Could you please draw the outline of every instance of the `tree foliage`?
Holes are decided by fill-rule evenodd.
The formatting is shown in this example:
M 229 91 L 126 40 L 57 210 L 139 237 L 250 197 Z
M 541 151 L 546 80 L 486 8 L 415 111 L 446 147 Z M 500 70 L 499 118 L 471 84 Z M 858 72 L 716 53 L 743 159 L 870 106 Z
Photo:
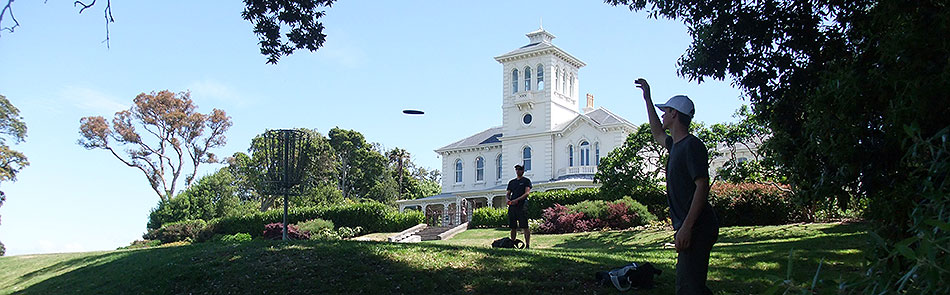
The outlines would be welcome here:
M 597 172 L 594 177 L 595 182 L 601 182 L 601 191 L 606 194 L 618 198 L 624 196 L 631 196 L 640 190 L 646 188 L 655 188 L 660 179 L 658 179 L 661 167 L 665 169 L 665 158 L 663 153 L 651 153 L 651 151 L 659 151 L 664 149 L 653 139 L 648 122 L 639 126 L 636 132 L 629 134 L 624 143 L 601 159 Z
M 370 190 L 383 180 L 387 166 L 387 159 L 371 144 L 366 141 L 362 134 L 353 130 L 345 130 L 337 127 L 329 131 L 329 140 L 334 152 L 338 166 L 337 183 L 338 188 L 342 191 L 344 198 L 361 198 L 368 197 L 373 198 L 369 194 Z M 389 191 L 380 187 L 377 191 Z
M 319 19 L 327 14 L 322 8 L 329 7 L 337 0 L 244 0 L 245 8 L 241 15 L 243 19 L 251 23 L 254 27 L 253 31 L 259 38 L 260 50 L 261 54 L 267 57 L 267 63 L 276 64 L 282 56 L 288 56 L 298 49 L 306 49 L 312 52 L 322 47 L 327 37 L 323 32 L 324 26 Z M 13 13 L 13 6 L 14 0 L 7 0 L 7 4 L 0 11 L 0 26 L 4 26 L 4 17 L 8 16 L 13 24 L 9 26 L 0 27 L 0 31 L 14 32 L 20 25 Z M 108 48 L 110 39 L 109 30 L 109 25 L 114 22 L 111 6 L 111 0 L 106 0 L 102 11 L 105 19 L 106 29 L 106 37 L 104 41 Z M 80 14 L 87 9 L 92 8 L 96 5 L 96 0 L 87 3 L 80 1 L 73 2 L 74 7 L 79 7 Z
M 208 114 L 198 113 L 188 91 L 176 94 L 166 90 L 148 94 L 142 93 L 135 97 L 133 106 L 128 110 L 116 112 L 111 125 L 101 116 L 84 117 L 80 121 L 80 137 L 78 144 L 87 149 L 100 149 L 107 150 L 125 165 L 138 169 L 145 175 L 151 187 L 161 200 L 167 201 L 172 199 L 176 192 L 176 186 L 183 172 L 187 174 L 184 179 L 186 186 L 191 183 L 200 164 L 217 162 L 217 158 L 209 149 L 223 146 L 226 142 L 225 133 L 233 123 L 223 110 L 214 109 Z M 125 156 L 121 156 L 116 150 L 124 146 L 129 148 L 124 150 Z
M 328 187 L 327 183 L 331 183 L 335 179 L 336 169 L 335 159 L 327 138 L 314 129 L 299 128 L 295 130 L 305 132 L 308 144 L 304 147 L 306 155 L 311 159 L 309 167 L 305 170 L 302 183 L 296 187 L 295 196 L 290 199 L 292 203 L 316 205 L 341 199 L 335 191 L 335 187 Z M 276 195 L 269 195 L 264 188 L 266 179 L 263 174 L 265 157 L 264 132 L 251 140 L 248 154 L 238 152 L 228 159 L 228 168 L 235 177 L 239 195 L 243 200 L 258 202 L 260 211 L 265 211 L 274 206 L 283 203 Z
M 9 147 L 6 142 L 8 138 L 12 138 L 16 143 L 24 142 L 27 131 L 27 127 L 17 108 L 4 96 L 0 94 L 0 182 L 7 181 L 16 181 L 16 175 L 25 167 L 29 165 L 27 158 L 23 153 L 14 150 Z M 6 195 L 0 190 L 0 208 L 6 200 Z M 0 242 L 0 256 L 5 255 L 5 246 Z
M 942 36 L 950 35 L 950 8 L 945 1 L 860 0 L 856 1 L 710 1 L 606 0 L 611 5 L 624 5 L 633 10 L 647 9 L 653 17 L 664 17 L 683 20 L 694 40 L 679 62 L 679 73 L 694 80 L 731 78 L 753 104 L 753 111 L 774 133 L 765 146 L 807 203 L 833 203 L 842 206 L 852 203 L 852 198 L 865 198 L 870 202 L 867 215 L 876 222 L 884 251 L 878 253 L 869 289 L 876 292 L 943 293 L 950 291 L 944 281 L 929 278 L 947 277 L 950 264 L 945 246 L 928 256 L 938 267 L 923 269 L 912 255 L 897 254 L 925 251 L 926 243 L 909 239 L 921 231 L 947 232 L 945 211 L 925 208 L 947 208 L 945 174 L 931 174 L 926 177 L 917 172 L 926 167 L 939 167 L 946 164 L 947 158 L 913 150 L 914 142 L 947 141 L 938 135 L 950 125 L 945 114 L 950 108 L 946 93 L 950 92 L 950 46 Z
M 150 212 L 147 228 L 152 229 L 157 229 L 168 223 L 190 220 L 200 220 L 209 221 L 215 218 L 240 215 L 251 212 L 256 208 L 241 200 L 236 191 L 235 179 L 227 168 L 223 168 L 214 173 L 200 178 L 176 197 L 167 201 L 161 200 L 156 208 Z

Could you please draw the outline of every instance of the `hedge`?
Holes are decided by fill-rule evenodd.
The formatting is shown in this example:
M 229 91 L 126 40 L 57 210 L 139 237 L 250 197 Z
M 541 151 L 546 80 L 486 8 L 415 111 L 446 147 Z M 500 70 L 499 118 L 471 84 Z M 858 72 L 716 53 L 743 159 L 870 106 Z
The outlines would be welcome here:
M 379 232 L 391 232 L 400 231 L 420 223 L 424 223 L 424 213 L 411 210 L 404 212 L 399 212 L 394 208 L 378 202 L 365 202 L 328 206 L 295 208 L 289 209 L 287 223 L 292 224 L 318 218 L 330 221 L 338 227 L 352 227 L 361 226 L 366 233 Z M 255 237 L 260 237 L 266 224 L 283 222 L 283 209 L 277 209 L 240 216 L 233 216 L 213 219 L 209 224 L 210 232 L 223 235 L 241 233 L 249 233 Z
M 566 205 L 576 204 L 585 201 L 599 200 L 608 201 L 614 201 L 620 199 L 626 196 L 615 196 L 604 193 L 599 189 L 595 188 L 584 188 L 573 191 L 561 190 L 541 192 L 532 192 L 528 199 L 527 208 L 528 218 L 535 219 L 542 218 L 542 210 L 553 207 L 555 204 Z M 658 186 L 644 189 L 634 193 L 629 197 L 641 204 L 645 205 L 652 215 L 664 218 L 668 215 L 668 203 L 664 186 Z
M 469 223 L 469 228 L 495 228 L 508 226 L 507 208 L 501 208 L 484 207 L 473 210 L 472 219 Z
M 803 216 L 804 208 L 795 204 L 790 193 L 771 185 L 747 183 L 740 184 L 722 183 L 717 183 L 710 190 L 710 202 L 714 208 L 720 220 L 720 226 L 780 225 L 804 220 Z

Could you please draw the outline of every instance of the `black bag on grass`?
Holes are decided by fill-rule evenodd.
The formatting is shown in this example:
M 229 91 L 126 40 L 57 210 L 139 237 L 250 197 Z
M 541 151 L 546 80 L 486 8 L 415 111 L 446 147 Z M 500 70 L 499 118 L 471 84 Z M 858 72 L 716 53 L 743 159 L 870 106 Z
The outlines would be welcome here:
M 513 240 L 507 237 L 503 237 L 505 238 L 498 239 L 492 242 L 492 248 L 513 248 L 522 249 L 526 246 L 523 241 L 516 239 Z
M 595 279 L 602 285 L 610 283 L 620 291 L 625 291 L 632 288 L 645 289 L 653 288 L 655 284 L 654 278 L 663 272 L 657 269 L 647 262 L 642 264 L 634 263 L 607 271 L 603 271 L 595 273 Z

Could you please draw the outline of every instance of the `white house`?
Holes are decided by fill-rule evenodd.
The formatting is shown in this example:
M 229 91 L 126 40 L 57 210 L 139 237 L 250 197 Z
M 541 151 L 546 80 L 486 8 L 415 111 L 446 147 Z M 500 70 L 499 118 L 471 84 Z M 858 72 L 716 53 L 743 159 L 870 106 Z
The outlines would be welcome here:
M 635 131 L 635 125 L 603 108 L 593 108 L 593 95 L 586 94 L 586 107 L 579 109 L 579 69 L 586 64 L 552 43 L 555 36 L 542 29 L 527 34 L 528 44 L 494 58 L 502 65 L 502 125 L 490 128 L 435 150 L 442 157 L 442 194 L 419 199 L 397 201 L 400 211 L 410 208 L 440 213 L 445 224 L 458 224 L 474 208 L 485 206 L 504 207 L 507 182 L 515 176 L 513 166 L 519 164 L 525 165 L 525 177 L 532 179 L 533 191 L 540 191 L 599 186 L 592 181 L 600 160 L 610 151 L 622 145 L 628 134 Z

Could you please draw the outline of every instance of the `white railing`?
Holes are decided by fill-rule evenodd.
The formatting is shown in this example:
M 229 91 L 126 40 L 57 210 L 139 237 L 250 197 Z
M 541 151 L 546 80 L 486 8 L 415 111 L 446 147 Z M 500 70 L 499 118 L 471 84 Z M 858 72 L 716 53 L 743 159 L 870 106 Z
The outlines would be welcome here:
M 597 170 L 597 166 L 579 166 L 573 167 L 562 168 L 558 170 L 557 176 L 571 175 L 580 174 L 596 174 Z

